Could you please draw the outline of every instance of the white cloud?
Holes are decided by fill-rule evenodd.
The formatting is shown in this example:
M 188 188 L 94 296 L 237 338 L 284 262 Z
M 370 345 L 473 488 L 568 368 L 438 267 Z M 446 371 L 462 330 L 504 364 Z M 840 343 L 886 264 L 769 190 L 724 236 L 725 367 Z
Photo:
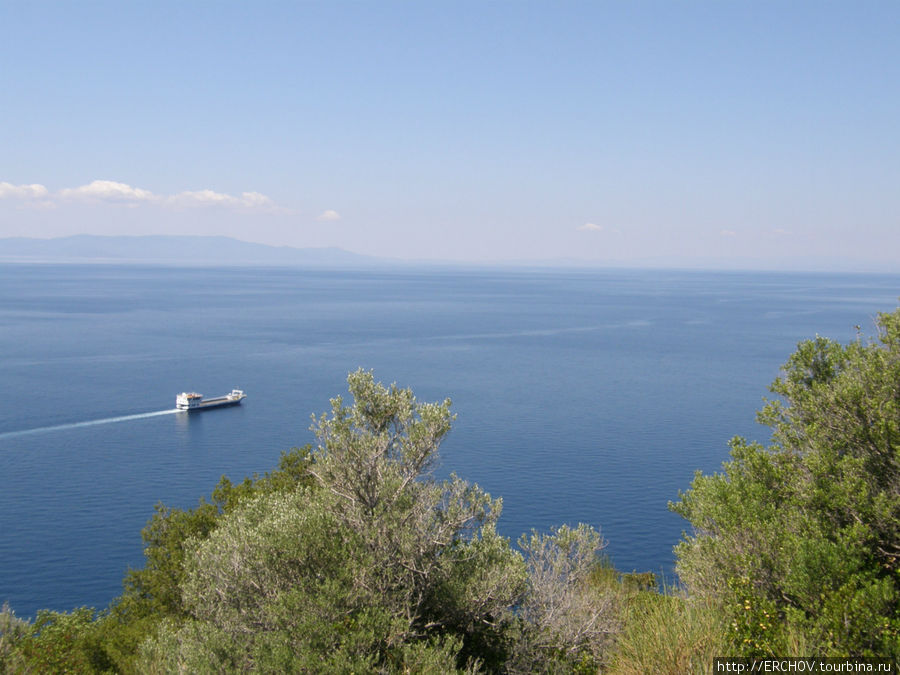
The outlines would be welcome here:
M 221 207 L 239 210 L 252 210 L 270 213 L 290 214 L 289 210 L 279 207 L 266 195 L 253 191 L 243 192 L 236 196 L 207 189 L 196 191 L 185 191 L 172 195 L 157 195 L 150 191 L 120 182 L 107 180 L 95 180 L 88 184 L 72 188 L 64 188 L 52 194 L 45 186 L 39 184 L 17 185 L 0 181 L 0 199 L 7 198 L 25 200 L 29 207 L 53 208 L 62 202 L 78 201 L 88 203 L 110 203 L 133 207 L 145 204 L 156 204 L 171 208 L 198 207 Z
M 780 228 L 773 228 L 773 233 L 777 235 L 783 236 L 784 235 L 790 235 L 791 233 L 790 231 Z
M 275 206 L 272 200 L 268 197 L 258 192 L 242 192 L 240 200 L 242 205 L 248 208 L 272 208 Z
M 724 237 L 735 237 L 737 233 L 735 231 L 726 229 L 722 229 L 719 234 Z
M 115 181 L 101 180 L 95 180 L 89 184 L 74 188 L 67 188 L 60 191 L 60 196 L 69 199 L 79 199 L 118 202 L 142 202 L 153 201 L 158 199 L 152 192 Z
M 200 207 L 219 206 L 246 209 L 280 210 L 269 197 L 258 192 L 244 192 L 238 197 L 224 193 L 220 193 L 207 189 L 196 191 L 184 191 L 166 199 L 168 204 L 177 207 Z
M 231 195 L 216 192 L 208 189 L 196 191 L 183 191 L 167 199 L 168 203 L 175 206 L 184 206 L 188 207 L 197 206 L 215 206 L 219 205 L 234 206 L 238 204 L 239 200 Z
M 0 182 L 0 199 L 10 198 L 25 199 L 37 199 L 46 198 L 48 194 L 48 190 L 44 185 L 38 184 L 30 184 L 16 185 L 6 182 Z
M 336 221 L 341 219 L 340 215 L 337 211 L 329 209 L 325 211 L 317 217 L 317 220 L 322 221 Z
M 576 228 L 576 229 L 580 231 L 601 231 L 605 229 L 603 225 L 599 225 L 592 223 L 586 223 Z

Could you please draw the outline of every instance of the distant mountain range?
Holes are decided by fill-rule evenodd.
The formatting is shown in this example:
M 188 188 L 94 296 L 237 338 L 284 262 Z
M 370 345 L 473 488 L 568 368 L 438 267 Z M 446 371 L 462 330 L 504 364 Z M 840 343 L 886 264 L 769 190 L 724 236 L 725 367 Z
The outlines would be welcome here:
M 675 257 L 638 259 L 627 261 L 608 260 L 544 259 L 470 262 L 443 260 L 403 260 L 355 254 L 336 247 L 316 248 L 299 248 L 252 243 L 222 236 L 169 236 L 165 235 L 121 236 L 78 235 L 51 239 L 19 237 L 0 238 L 0 262 L 102 263 L 162 264 L 196 266 L 234 265 L 239 266 L 292 266 L 330 268 L 376 268 L 412 266 L 416 267 L 542 269 L 592 269 L 615 268 L 779 271 L 863 272 L 900 273 L 897 262 L 869 262 L 844 258 L 785 258 L 770 260 L 743 258 L 720 259 Z
M 357 267 L 385 264 L 383 259 L 351 253 L 339 248 L 296 248 L 284 246 L 279 247 L 247 242 L 223 236 L 111 236 L 77 235 L 67 237 L 44 239 L 17 237 L 0 239 L 0 261 L 13 262 L 105 262 L 210 265 L 285 265 L 343 267 Z

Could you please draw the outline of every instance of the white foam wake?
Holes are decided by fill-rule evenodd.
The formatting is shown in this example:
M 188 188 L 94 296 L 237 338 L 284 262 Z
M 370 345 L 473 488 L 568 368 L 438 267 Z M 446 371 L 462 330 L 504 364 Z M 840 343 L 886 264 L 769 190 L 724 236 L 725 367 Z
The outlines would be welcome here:
M 0 439 L 16 437 L 46 432 L 70 429 L 128 421 L 170 414 L 178 412 L 178 408 L 159 411 L 121 416 L 101 419 L 41 427 L 23 430 L 0 433 Z

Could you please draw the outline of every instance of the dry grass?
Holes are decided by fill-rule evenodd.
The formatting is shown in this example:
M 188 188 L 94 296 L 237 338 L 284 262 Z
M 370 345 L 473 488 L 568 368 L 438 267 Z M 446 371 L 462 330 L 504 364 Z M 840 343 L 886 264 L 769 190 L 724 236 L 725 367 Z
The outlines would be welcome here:
M 713 657 L 726 655 L 724 619 L 719 611 L 710 605 L 675 594 L 669 595 L 643 591 L 632 597 L 626 610 L 623 629 L 616 642 L 608 672 L 623 675 L 712 673 Z

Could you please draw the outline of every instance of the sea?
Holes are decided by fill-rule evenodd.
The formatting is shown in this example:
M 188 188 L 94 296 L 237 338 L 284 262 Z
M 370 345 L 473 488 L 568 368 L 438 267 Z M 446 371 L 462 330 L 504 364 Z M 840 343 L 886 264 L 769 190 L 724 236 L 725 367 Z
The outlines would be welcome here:
M 330 409 L 330 398 L 346 393 L 346 375 L 362 366 L 384 382 L 412 388 L 420 402 L 452 398 L 456 421 L 440 449 L 439 478 L 455 473 L 504 500 L 498 530 L 514 543 L 523 533 L 584 522 L 601 530 L 610 560 L 622 571 L 649 571 L 673 581 L 674 547 L 689 525 L 666 507 L 690 486 L 695 471 L 715 472 L 728 457 L 728 440 L 737 435 L 767 443 L 770 431 L 754 421 L 773 379 L 799 341 L 821 335 L 846 342 L 872 332 L 876 313 L 897 308 L 900 276 L 706 271 L 416 268 L 364 271 L 285 268 L 203 268 L 99 264 L 2 264 L 0 279 L 0 596 L 19 616 L 32 617 L 41 609 L 105 608 L 121 591 L 126 570 L 143 566 L 141 531 L 158 504 L 190 509 L 225 475 L 235 481 L 276 468 L 281 451 L 314 442 L 310 418 Z M 217 397 L 235 388 L 248 393 L 243 405 L 193 414 L 173 412 L 176 393 L 189 390 Z

